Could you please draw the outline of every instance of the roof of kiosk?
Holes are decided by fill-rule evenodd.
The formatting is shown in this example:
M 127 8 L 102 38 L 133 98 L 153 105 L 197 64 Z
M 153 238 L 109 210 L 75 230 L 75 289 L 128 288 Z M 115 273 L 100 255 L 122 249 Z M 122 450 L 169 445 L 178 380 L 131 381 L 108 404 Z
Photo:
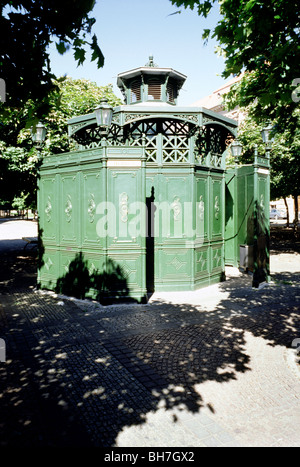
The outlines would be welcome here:
M 174 79 L 179 82 L 181 87 L 187 78 L 187 76 L 171 68 L 161 68 L 154 64 L 152 56 L 149 56 L 149 62 L 145 66 L 137 68 L 118 74 L 117 79 L 117 85 L 122 89 L 124 81 L 134 79 L 132 78 L 139 77 L 142 75 L 147 75 L 152 77 L 167 76 Z

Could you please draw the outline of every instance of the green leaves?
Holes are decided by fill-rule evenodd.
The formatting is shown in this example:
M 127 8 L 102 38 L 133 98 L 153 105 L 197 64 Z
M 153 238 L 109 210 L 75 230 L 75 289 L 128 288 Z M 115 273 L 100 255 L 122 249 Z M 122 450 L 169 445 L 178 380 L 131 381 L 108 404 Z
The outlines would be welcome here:
M 100 68 L 104 66 L 104 56 L 97 42 L 97 37 L 94 35 L 92 39 L 91 49 L 93 50 L 92 56 L 91 60 L 93 61 L 97 60 L 97 64 L 98 68 Z
M 70 46 L 69 44 L 65 44 L 67 43 L 60 41 L 62 42 L 56 43 L 56 47 L 58 51 L 60 54 L 64 54 L 68 49 L 69 51 Z
M 76 47 L 74 50 L 74 57 L 77 62 L 78 62 L 78 66 L 83 64 L 83 63 L 85 60 L 86 51 L 82 48 L 80 48 Z
M 271 173 L 271 199 L 278 199 L 282 197 L 287 197 L 291 195 L 298 194 L 300 189 L 300 167 L 299 160 L 300 138 L 300 108 L 293 111 L 293 117 L 297 125 L 288 125 L 283 132 L 275 134 L 275 138 L 273 143 L 270 157 Z M 253 110 L 255 106 L 253 105 L 245 109 L 247 115 L 240 127 L 238 136 L 243 145 L 243 155 L 241 159 L 242 163 L 253 163 L 254 146 L 258 144 L 258 154 L 265 154 L 265 148 L 262 142 L 261 131 L 264 125 L 255 123 L 257 122 L 252 116 Z M 279 127 L 275 126 L 276 130 Z
M 246 4 L 244 8 L 245 8 L 246 12 L 247 11 L 251 10 L 254 6 L 258 4 L 259 3 L 255 0 L 249 0 Z
M 25 127 L 26 122 L 34 122 L 36 111 L 34 101 L 28 100 L 21 111 L 9 109 L 6 114 L 6 119 L 2 118 L 3 123 L 0 130 L 0 198 L 10 202 L 14 199 L 17 203 L 26 200 L 27 206 L 35 202 L 36 190 L 37 166 L 39 162 L 38 154 L 32 143 L 30 129 Z M 48 115 L 44 117 L 43 122 L 46 126 L 47 130 L 46 142 L 43 151 L 44 157 L 51 153 L 59 153 L 74 149 L 68 138 L 67 127 L 67 121 L 73 117 L 93 112 L 95 107 L 99 104 L 101 98 L 105 96 L 110 104 L 114 107 L 121 104 L 120 100 L 115 96 L 111 84 L 100 87 L 88 80 L 80 79 L 73 79 L 69 77 L 61 77 L 53 82 L 55 91 L 51 93 L 49 100 L 49 108 Z
M 253 113 L 258 121 L 277 118 L 282 128 L 294 120 L 293 113 L 299 104 L 292 99 L 292 83 L 294 79 L 300 78 L 300 30 L 299 26 L 300 10 L 300 3 L 295 1 L 275 0 L 270 1 L 256 0 L 219 0 L 221 18 L 212 31 L 205 29 L 203 33 L 203 40 L 207 41 L 210 36 L 218 41 L 219 45 L 218 50 L 225 58 L 225 68 L 223 74 L 224 79 L 245 72 L 252 75 L 251 79 L 244 83 L 243 89 L 235 94 L 235 105 L 248 106 L 254 99 L 257 104 L 256 109 Z M 199 15 L 206 17 L 215 2 L 214 0 L 208 1 L 171 0 L 173 4 L 187 8 L 197 9 Z
M 187 8 L 191 8 L 189 9 L 194 10 L 194 8 L 197 8 L 198 15 L 202 15 L 206 18 L 211 10 L 212 6 L 217 0 L 206 0 L 203 2 L 199 0 L 171 0 L 172 4 L 178 6 L 176 7 L 183 6 L 184 6 L 185 10 Z
M 202 38 L 205 44 L 206 43 L 207 43 L 210 36 L 211 30 L 209 29 L 204 29 L 202 36 Z
M 104 58 L 95 36 L 90 39 L 95 19 L 90 14 L 95 4 L 95 0 L 83 0 L 79 1 L 71 0 L 39 0 L 16 0 L 2 2 L 0 20 L 0 76 L 7 84 L 6 101 L 5 106 L 1 106 L 0 113 L 8 108 L 21 109 L 30 98 L 34 104 L 37 118 L 41 118 L 49 111 L 49 95 L 55 91 L 49 58 L 49 46 L 53 41 L 59 54 L 64 54 L 67 50 L 72 49 L 78 65 L 82 65 L 86 59 L 86 51 L 90 47 L 92 51 L 92 60 L 97 61 L 97 66 L 102 67 L 104 63 Z

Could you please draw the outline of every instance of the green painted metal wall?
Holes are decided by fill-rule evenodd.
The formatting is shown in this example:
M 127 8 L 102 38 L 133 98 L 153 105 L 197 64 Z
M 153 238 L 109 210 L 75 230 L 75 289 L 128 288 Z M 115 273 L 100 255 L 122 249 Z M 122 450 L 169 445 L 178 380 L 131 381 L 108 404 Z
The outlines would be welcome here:
M 240 266 L 240 245 L 251 245 L 253 248 L 253 259 L 254 263 L 253 267 L 254 275 L 260 270 L 258 283 L 268 280 L 269 258 L 269 205 L 270 199 L 269 188 L 270 184 L 269 173 L 269 160 L 266 158 L 261 158 L 255 157 L 253 165 L 237 166 L 226 171 L 225 198 L 225 264 L 236 267 Z
M 80 151 L 64 155 L 52 156 L 46 159 L 41 168 L 39 186 L 39 218 L 41 245 L 41 257 L 38 280 L 41 287 L 68 293 L 67 285 L 77 280 L 76 275 L 80 278 L 82 295 L 105 300 L 111 297 L 130 297 L 142 301 L 151 291 L 193 290 L 221 280 L 224 276 L 224 173 L 223 169 L 199 168 L 187 164 L 162 167 L 146 167 L 143 148 L 132 148 L 103 147 L 94 150 Z M 147 221 L 150 235 L 146 236 Z
M 240 245 L 253 245 L 253 230 L 254 226 L 253 221 L 254 197 L 254 171 L 253 166 L 243 166 L 230 169 L 226 172 L 226 185 L 225 190 L 226 194 L 225 209 L 225 261 L 227 265 L 238 267 L 240 255 Z
M 253 245 L 255 268 L 258 283 L 268 276 L 269 188 L 269 176 L 268 161 L 255 159 L 254 165 L 234 167 L 226 172 L 222 169 L 192 164 L 170 164 L 162 165 L 146 164 L 144 147 L 104 147 L 52 156 L 44 160 L 40 174 L 38 203 L 40 235 L 40 259 L 38 281 L 41 287 L 69 294 L 92 297 L 104 302 L 114 298 L 133 298 L 139 301 L 146 300 L 147 294 L 156 291 L 194 290 L 224 279 L 225 264 L 239 267 L 240 245 Z
M 125 154 L 113 148 L 110 152 L 108 161 L 107 148 L 81 152 L 76 152 L 66 155 L 52 156 L 46 159 L 41 168 L 38 202 L 40 238 L 40 259 L 38 281 L 41 287 L 68 293 L 68 285 L 78 283 L 78 290 L 70 290 L 81 295 L 105 300 L 111 297 L 131 297 L 143 300 L 146 294 L 145 269 L 145 236 L 135 232 L 130 222 L 137 214 L 128 210 L 129 204 L 133 210 L 137 210 L 135 203 L 144 201 L 145 191 L 145 166 L 142 149 L 130 148 L 126 150 L 126 163 L 124 167 L 119 158 Z
M 147 259 L 148 274 L 153 280 L 152 289 L 159 291 L 193 290 L 218 281 L 224 276 L 224 211 L 223 207 L 224 199 L 224 176 L 222 171 L 200 170 L 179 167 L 164 169 L 146 169 L 146 197 L 152 203 L 151 228 L 154 234 L 154 238 L 148 240 L 149 249 Z

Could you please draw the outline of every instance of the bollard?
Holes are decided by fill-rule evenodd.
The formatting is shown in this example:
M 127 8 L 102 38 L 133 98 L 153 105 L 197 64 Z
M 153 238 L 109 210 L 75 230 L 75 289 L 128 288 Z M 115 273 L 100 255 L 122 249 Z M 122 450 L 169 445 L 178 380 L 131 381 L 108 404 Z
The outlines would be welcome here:
M 6 99 L 6 84 L 4 79 L 0 78 L 0 102 L 5 103 Z
M 0 338 L 0 362 L 6 362 L 6 345 L 4 339 Z

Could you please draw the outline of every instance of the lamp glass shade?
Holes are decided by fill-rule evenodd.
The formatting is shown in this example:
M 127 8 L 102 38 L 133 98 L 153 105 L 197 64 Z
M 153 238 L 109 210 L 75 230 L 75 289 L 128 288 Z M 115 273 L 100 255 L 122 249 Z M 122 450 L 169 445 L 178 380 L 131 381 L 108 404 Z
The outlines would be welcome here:
M 233 157 L 237 158 L 241 155 L 242 149 L 242 145 L 239 141 L 235 140 L 231 145 L 231 152 Z
M 35 132 L 33 128 L 31 130 L 32 141 L 35 143 L 43 143 L 46 137 L 46 127 L 41 123 L 39 123 L 36 125 Z
M 264 143 L 267 144 L 273 140 L 271 139 L 270 138 L 270 134 L 273 128 L 271 124 L 268 124 L 267 126 L 263 128 L 261 132 L 262 138 Z
M 113 109 L 108 103 L 106 99 L 102 99 L 99 106 L 95 109 L 95 113 L 98 126 L 107 128 L 110 127 L 112 120 L 113 113 Z

